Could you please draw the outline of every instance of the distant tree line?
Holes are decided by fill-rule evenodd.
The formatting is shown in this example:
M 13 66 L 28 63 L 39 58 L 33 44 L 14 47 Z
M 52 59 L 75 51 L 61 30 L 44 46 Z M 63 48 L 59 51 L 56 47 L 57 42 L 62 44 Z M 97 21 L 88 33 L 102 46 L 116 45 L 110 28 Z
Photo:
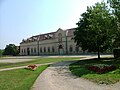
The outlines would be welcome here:
M 3 49 L 0 49 L 0 56 L 2 56 L 4 51 Z
M 9 44 L 8 46 L 7 44 L 2 54 L 5 55 L 11 55 L 15 56 L 19 54 L 19 51 L 16 45 L 12 44 Z

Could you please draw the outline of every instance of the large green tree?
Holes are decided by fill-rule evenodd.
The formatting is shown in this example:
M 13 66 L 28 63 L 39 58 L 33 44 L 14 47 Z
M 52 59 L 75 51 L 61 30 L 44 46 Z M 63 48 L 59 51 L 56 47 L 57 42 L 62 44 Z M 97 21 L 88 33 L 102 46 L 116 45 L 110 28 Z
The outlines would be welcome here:
M 112 29 L 114 25 L 113 25 L 114 23 L 113 22 L 115 21 L 113 16 L 110 13 L 110 11 L 106 4 L 103 2 L 99 3 L 96 3 L 95 6 L 87 7 L 87 11 L 81 15 L 80 21 L 77 23 L 78 27 L 76 29 L 74 33 L 74 39 L 78 46 L 82 47 L 83 50 L 88 50 L 90 52 L 98 52 L 98 58 L 100 58 L 100 52 L 103 52 L 106 51 L 112 44 L 111 45 L 112 41 L 113 34 L 112 36 L 113 30 L 114 29 Z
M 17 55 L 18 55 L 19 51 L 18 51 L 16 46 L 13 44 L 9 44 L 8 46 L 7 44 L 3 54 L 6 55 L 14 55 L 12 56 Z

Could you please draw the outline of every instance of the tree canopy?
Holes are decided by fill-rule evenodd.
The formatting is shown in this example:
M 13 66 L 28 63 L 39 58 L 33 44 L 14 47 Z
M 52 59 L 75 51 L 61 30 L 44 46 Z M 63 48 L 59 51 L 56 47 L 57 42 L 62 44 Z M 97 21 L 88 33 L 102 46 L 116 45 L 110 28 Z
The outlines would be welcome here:
M 120 0 L 108 0 L 109 3 L 111 8 L 112 13 L 114 16 L 116 20 L 115 24 L 116 23 L 115 27 L 116 26 L 114 29 L 115 30 L 114 41 L 114 47 L 120 47 Z
M 82 50 L 88 50 L 90 52 L 98 52 L 98 58 L 100 58 L 100 52 L 104 52 L 105 51 L 110 47 L 111 47 L 112 39 L 113 35 L 112 32 L 113 34 L 113 29 L 115 20 L 113 15 L 111 15 L 110 10 L 107 5 L 103 2 L 99 3 L 96 3 L 95 6 L 87 7 L 87 11 L 81 15 L 80 21 L 77 23 L 78 27 L 76 29 L 74 33 L 74 39 L 78 46 L 82 47 Z
M 3 54 L 6 55 L 14 55 L 12 56 L 17 55 L 19 54 L 19 51 L 18 51 L 16 46 L 13 44 L 9 44 L 8 46 L 7 44 Z

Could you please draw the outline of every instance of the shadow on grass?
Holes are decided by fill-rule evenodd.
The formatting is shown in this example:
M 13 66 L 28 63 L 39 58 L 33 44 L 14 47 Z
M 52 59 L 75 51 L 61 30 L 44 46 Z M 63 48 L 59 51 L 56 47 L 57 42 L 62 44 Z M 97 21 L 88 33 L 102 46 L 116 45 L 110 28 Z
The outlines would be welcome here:
M 117 66 L 118 70 L 120 66 L 120 59 L 108 58 L 104 58 L 98 59 L 94 58 L 94 59 L 85 60 L 81 60 L 77 62 L 71 64 L 69 68 L 71 72 L 77 76 L 81 77 L 81 76 L 89 74 L 97 74 L 93 71 L 91 71 L 87 69 L 88 66 L 98 64 L 102 64 L 113 65 Z

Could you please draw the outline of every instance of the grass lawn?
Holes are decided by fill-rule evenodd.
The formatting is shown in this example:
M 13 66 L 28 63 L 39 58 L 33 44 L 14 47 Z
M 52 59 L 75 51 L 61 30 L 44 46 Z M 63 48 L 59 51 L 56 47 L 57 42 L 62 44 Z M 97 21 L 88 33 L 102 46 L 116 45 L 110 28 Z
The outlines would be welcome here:
M 36 60 L 23 62 L 15 63 L 0 63 L 0 69 L 5 68 L 15 67 L 20 66 L 25 66 L 31 64 L 41 64 L 46 63 L 57 62 L 69 60 L 79 60 L 82 58 L 78 57 L 59 57 L 57 58 L 37 58 Z
M 35 81 L 39 74 L 49 66 L 45 65 L 43 66 L 38 67 L 35 71 L 33 71 L 25 69 L 20 69 L 5 71 L 1 71 L 0 74 L 0 90 L 30 90 L 30 89 Z
M 84 78 L 99 84 L 113 84 L 119 81 L 120 81 L 120 59 L 106 58 L 99 60 L 98 59 L 84 60 L 79 61 L 76 63 L 71 64 L 69 67 L 70 71 L 75 75 L 79 77 Z M 117 66 L 117 69 L 112 71 L 107 72 L 103 74 L 98 74 L 93 71 L 88 70 L 87 67 L 87 66 L 92 65 L 96 65 L 99 64 L 105 64 L 109 65 L 113 64 L 113 65 Z

